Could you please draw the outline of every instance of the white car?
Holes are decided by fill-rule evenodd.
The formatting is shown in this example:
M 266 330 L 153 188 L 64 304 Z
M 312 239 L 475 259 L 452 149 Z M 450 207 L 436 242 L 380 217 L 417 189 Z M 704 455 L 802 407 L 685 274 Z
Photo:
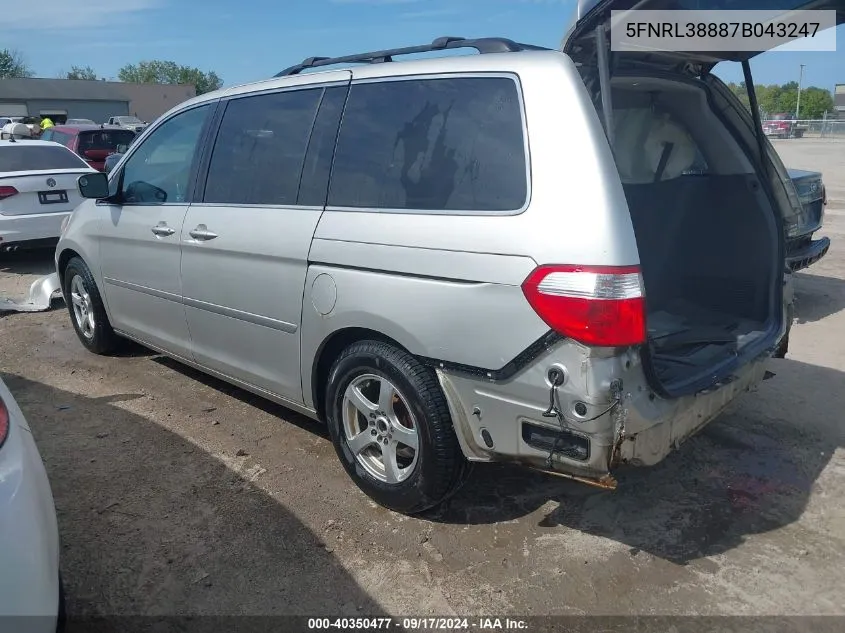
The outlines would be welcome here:
M 97 172 L 80 157 L 62 145 L 53 142 L 34 140 L 0 140 L 0 251 L 16 250 L 23 246 L 53 246 L 60 235 L 62 222 L 82 200 L 77 187 L 77 181 L 80 176 Z
M 55 633 L 64 616 L 63 593 L 60 588 L 59 567 L 59 543 L 56 513 L 48 477 L 28 424 L 6 385 L 0 379 L 0 536 L 0 631 L 14 631 L 18 633 Z

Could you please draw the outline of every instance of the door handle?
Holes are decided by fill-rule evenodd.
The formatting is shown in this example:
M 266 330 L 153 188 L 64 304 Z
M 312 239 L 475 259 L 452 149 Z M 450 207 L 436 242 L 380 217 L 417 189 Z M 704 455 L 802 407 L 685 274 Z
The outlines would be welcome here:
M 162 222 L 155 226 L 151 228 L 152 233 L 160 237 L 164 237 L 173 235 L 176 231 L 172 228 L 167 226 L 165 222 Z
M 189 231 L 189 235 L 193 238 L 197 240 L 205 241 L 213 239 L 219 236 L 217 234 L 212 232 L 207 229 L 206 225 L 200 224 L 194 230 Z

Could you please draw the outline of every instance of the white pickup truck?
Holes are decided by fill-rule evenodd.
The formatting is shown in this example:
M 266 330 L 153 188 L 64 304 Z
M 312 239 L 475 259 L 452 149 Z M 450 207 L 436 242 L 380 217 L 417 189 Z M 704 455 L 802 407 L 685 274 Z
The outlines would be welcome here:
M 109 118 L 106 125 L 111 126 L 119 127 L 133 131 L 139 134 L 148 124 L 134 116 L 128 115 L 123 116 L 114 116 Z

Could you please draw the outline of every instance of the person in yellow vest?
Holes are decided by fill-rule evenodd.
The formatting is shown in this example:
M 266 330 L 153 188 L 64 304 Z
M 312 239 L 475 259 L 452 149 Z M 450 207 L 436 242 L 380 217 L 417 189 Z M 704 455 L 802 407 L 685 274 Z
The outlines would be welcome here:
M 54 124 L 50 118 L 48 117 L 44 117 L 41 121 L 40 128 L 41 126 L 41 132 L 42 132 L 54 126 Z

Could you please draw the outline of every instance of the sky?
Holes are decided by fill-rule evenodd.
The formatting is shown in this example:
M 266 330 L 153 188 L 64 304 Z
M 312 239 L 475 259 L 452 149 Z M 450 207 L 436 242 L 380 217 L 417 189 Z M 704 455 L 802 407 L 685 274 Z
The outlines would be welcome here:
M 239 3 L 220 0 L 39 0 L 36 11 L 21 1 L 4 8 L 0 47 L 17 49 L 39 77 L 56 77 L 73 66 L 92 66 L 100 76 L 116 80 L 119 69 L 126 64 L 152 59 L 169 60 L 219 74 L 227 86 L 268 78 L 280 70 L 311 56 L 331 56 L 425 43 L 444 35 L 475 37 L 496 35 L 557 49 L 574 10 L 575 0 L 245 0 Z M 837 27 L 838 50 L 834 52 L 767 52 L 751 62 L 756 83 L 771 84 L 798 80 L 800 64 L 805 64 L 803 85 L 832 89 L 835 83 L 845 83 L 845 25 Z M 724 63 L 717 66 L 716 74 L 729 81 L 742 81 L 740 64 Z

